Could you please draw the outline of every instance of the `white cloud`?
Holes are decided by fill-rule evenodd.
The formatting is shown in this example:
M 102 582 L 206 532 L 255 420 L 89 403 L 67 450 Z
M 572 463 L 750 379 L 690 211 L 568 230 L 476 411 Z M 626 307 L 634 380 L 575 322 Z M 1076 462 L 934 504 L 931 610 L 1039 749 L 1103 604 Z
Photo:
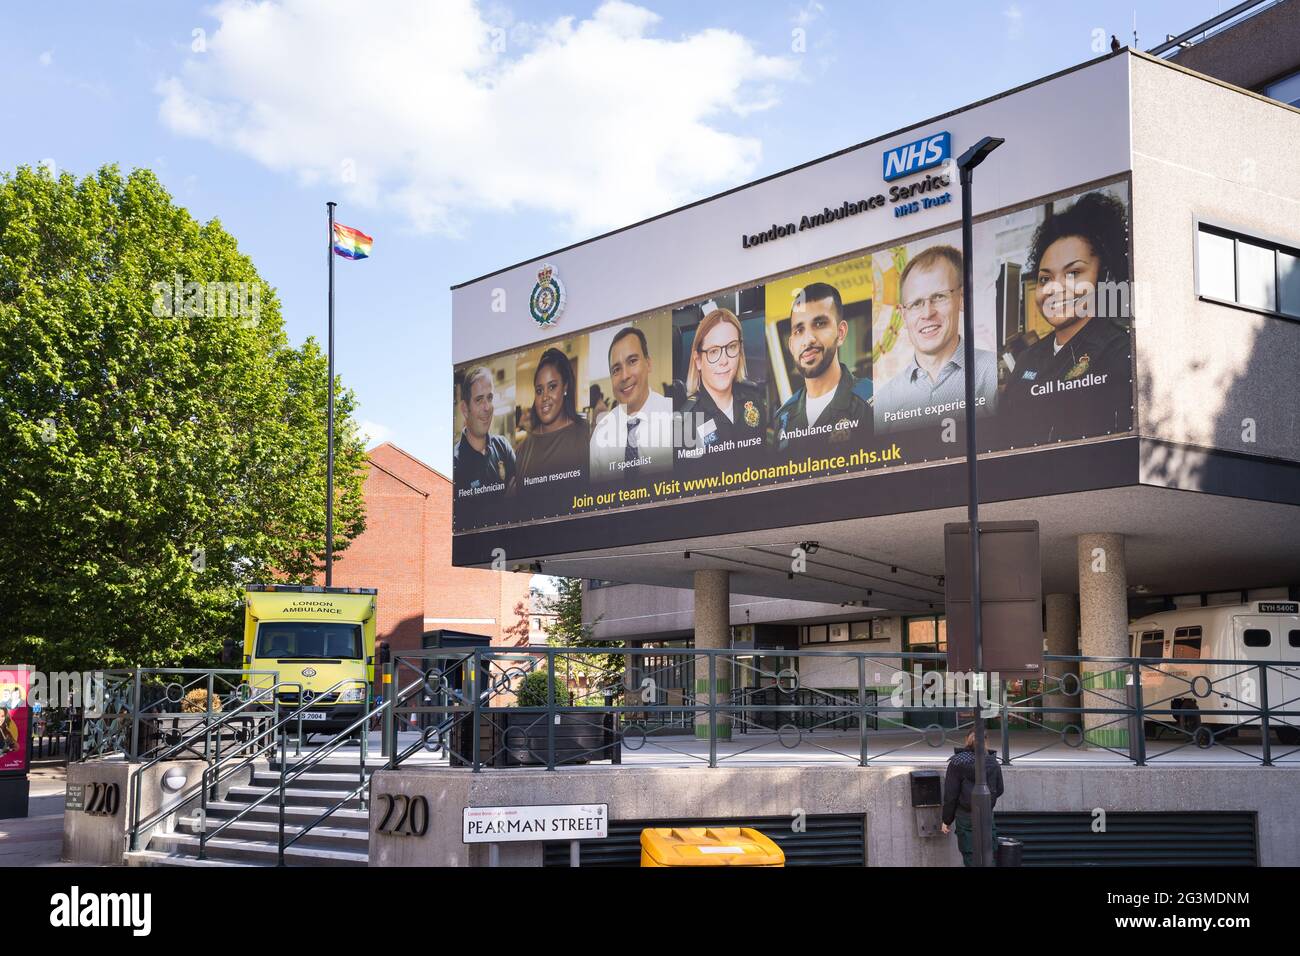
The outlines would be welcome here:
M 1007 22 L 1008 37 L 1011 39 L 1019 39 L 1023 34 L 1024 25 L 1023 20 L 1024 14 L 1018 4 L 1014 3 L 1002 11 L 1003 16 Z
M 38 58 L 38 61 L 42 67 L 49 67 L 53 62 L 53 54 L 52 50 L 46 50 L 41 53 Z
M 799 75 L 795 58 L 760 55 L 743 35 L 715 28 L 663 40 L 652 35 L 660 18 L 648 9 L 617 0 L 604 3 L 587 19 L 568 17 L 525 25 L 494 7 L 491 22 L 475 0 L 406 0 L 361 6 L 344 0 L 221 1 L 212 11 L 220 25 L 209 33 L 208 50 L 159 83 L 161 120 L 174 131 L 236 150 L 305 184 L 330 183 L 350 201 L 403 212 L 417 228 L 455 233 L 470 213 L 531 208 L 587 232 L 633 221 L 747 179 L 760 160 L 761 142 L 726 130 L 725 123 L 776 103 L 779 84 Z
M 825 12 L 825 7 L 817 0 L 809 0 L 806 4 L 797 10 L 792 19 L 795 24 L 799 26 L 806 26 Z
M 371 448 L 390 440 L 394 433 L 389 427 L 369 420 L 362 420 L 357 423 L 357 431 L 362 438 L 367 448 Z

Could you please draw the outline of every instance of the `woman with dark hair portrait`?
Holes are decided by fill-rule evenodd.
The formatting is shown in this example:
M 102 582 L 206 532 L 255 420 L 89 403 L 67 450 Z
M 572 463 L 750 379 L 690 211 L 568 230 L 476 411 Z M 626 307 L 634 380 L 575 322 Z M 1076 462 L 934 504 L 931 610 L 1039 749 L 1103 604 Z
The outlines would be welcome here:
M 1128 315 L 1109 314 L 1130 302 L 1127 216 L 1124 204 L 1113 196 L 1095 191 L 1084 195 L 1063 211 L 1050 216 L 1038 227 L 1031 244 L 1030 275 L 1036 278 L 1035 300 L 1040 313 L 1052 328 L 1051 333 L 1022 352 L 1015 361 L 1003 398 L 1005 411 L 1013 418 L 1014 444 L 1035 444 L 1115 433 L 1131 428 L 1132 385 Z
M 588 458 L 589 434 L 585 421 L 579 416 L 576 406 L 576 384 L 572 366 L 567 356 L 558 348 L 547 348 L 541 357 L 534 373 L 534 399 L 528 414 L 528 433 L 516 449 L 517 475 L 514 490 L 518 490 L 530 478 L 585 469 Z
M 696 331 L 688 364 L 686 391 L 688 396 L 680 411 L 684 421 L 689 414 L 695 416 L 694 432 L 698 448 L 762 436 L 767 426 L 767 414 L 763 388 L 747 380 L 741 323 L 734 313 L 726 309 L 715 309 L 702 319 Z

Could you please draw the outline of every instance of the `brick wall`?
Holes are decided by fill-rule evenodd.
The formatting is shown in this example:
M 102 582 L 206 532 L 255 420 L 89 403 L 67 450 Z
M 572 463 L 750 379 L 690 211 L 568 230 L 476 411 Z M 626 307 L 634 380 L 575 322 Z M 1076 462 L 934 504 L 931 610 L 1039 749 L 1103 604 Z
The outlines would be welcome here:
M 369 451 L 370 465 L 364 486 L 368 528 L 334 562 L 334 586 L 378 587 L 378 640 L 387 641 L 394 651 L 419 649 L 423 632 L 442 628 L 488 635 L 494 644 L 504 643 L 503 629 L 513 623 L 515 603 L 528 600 L 529 575 L 452 567 L 451 562 L 451 528 L 452 484 L 446 477 L 393 445 L 386 442 Z

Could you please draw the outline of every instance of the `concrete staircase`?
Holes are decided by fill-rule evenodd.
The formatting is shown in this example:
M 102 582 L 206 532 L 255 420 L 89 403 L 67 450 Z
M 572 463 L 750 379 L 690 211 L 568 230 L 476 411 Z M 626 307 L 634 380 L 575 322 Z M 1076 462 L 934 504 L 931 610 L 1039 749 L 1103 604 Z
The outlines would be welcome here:
M 221 800 L 209 800 L 206 822 L 202 817 L 197 802 L 178 816 L 171 832 L 155 832 L 144 850 L 126 853 L 127 865 L 141 866 L 277 866 L 279 823 L 278 789 L 280 768 L 278 758 L 255 764 L 248 782 L 232 786 Z M 354 796 L 285 852 L 285 864 L 292 866 L 367 866 L 369 845 L 369 814 L 358 797 Z M 285 838 L 291 838 L 360 783 L 360 754 L 333 754 L 294 779 L 286 789 Z M 268 793 L 270 798 L 205 843 L 205 859 L 199 860 L 199 833 L 205 828 L 210 832 Z M 291 771 L 297 764 L 297 758 L 289 757 L 288 764 Z

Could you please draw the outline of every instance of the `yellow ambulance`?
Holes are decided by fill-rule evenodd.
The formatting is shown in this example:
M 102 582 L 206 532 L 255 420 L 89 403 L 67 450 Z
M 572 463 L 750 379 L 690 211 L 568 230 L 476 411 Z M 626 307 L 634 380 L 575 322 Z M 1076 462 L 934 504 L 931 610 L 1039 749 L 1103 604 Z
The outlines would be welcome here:
M 367 712 L 374 678 L 377 589 L 286 585 L 256 585 L 246 588 L 242 667 L 251 672 L 277 672 L 280 681 L 302 684 L 302 701 L 312 705 L 302 713 L 304 734 L 335 734 Z M 300 702 L 297 691 L 289 690 L 279 693 L 280 704 L 294 706 Z

